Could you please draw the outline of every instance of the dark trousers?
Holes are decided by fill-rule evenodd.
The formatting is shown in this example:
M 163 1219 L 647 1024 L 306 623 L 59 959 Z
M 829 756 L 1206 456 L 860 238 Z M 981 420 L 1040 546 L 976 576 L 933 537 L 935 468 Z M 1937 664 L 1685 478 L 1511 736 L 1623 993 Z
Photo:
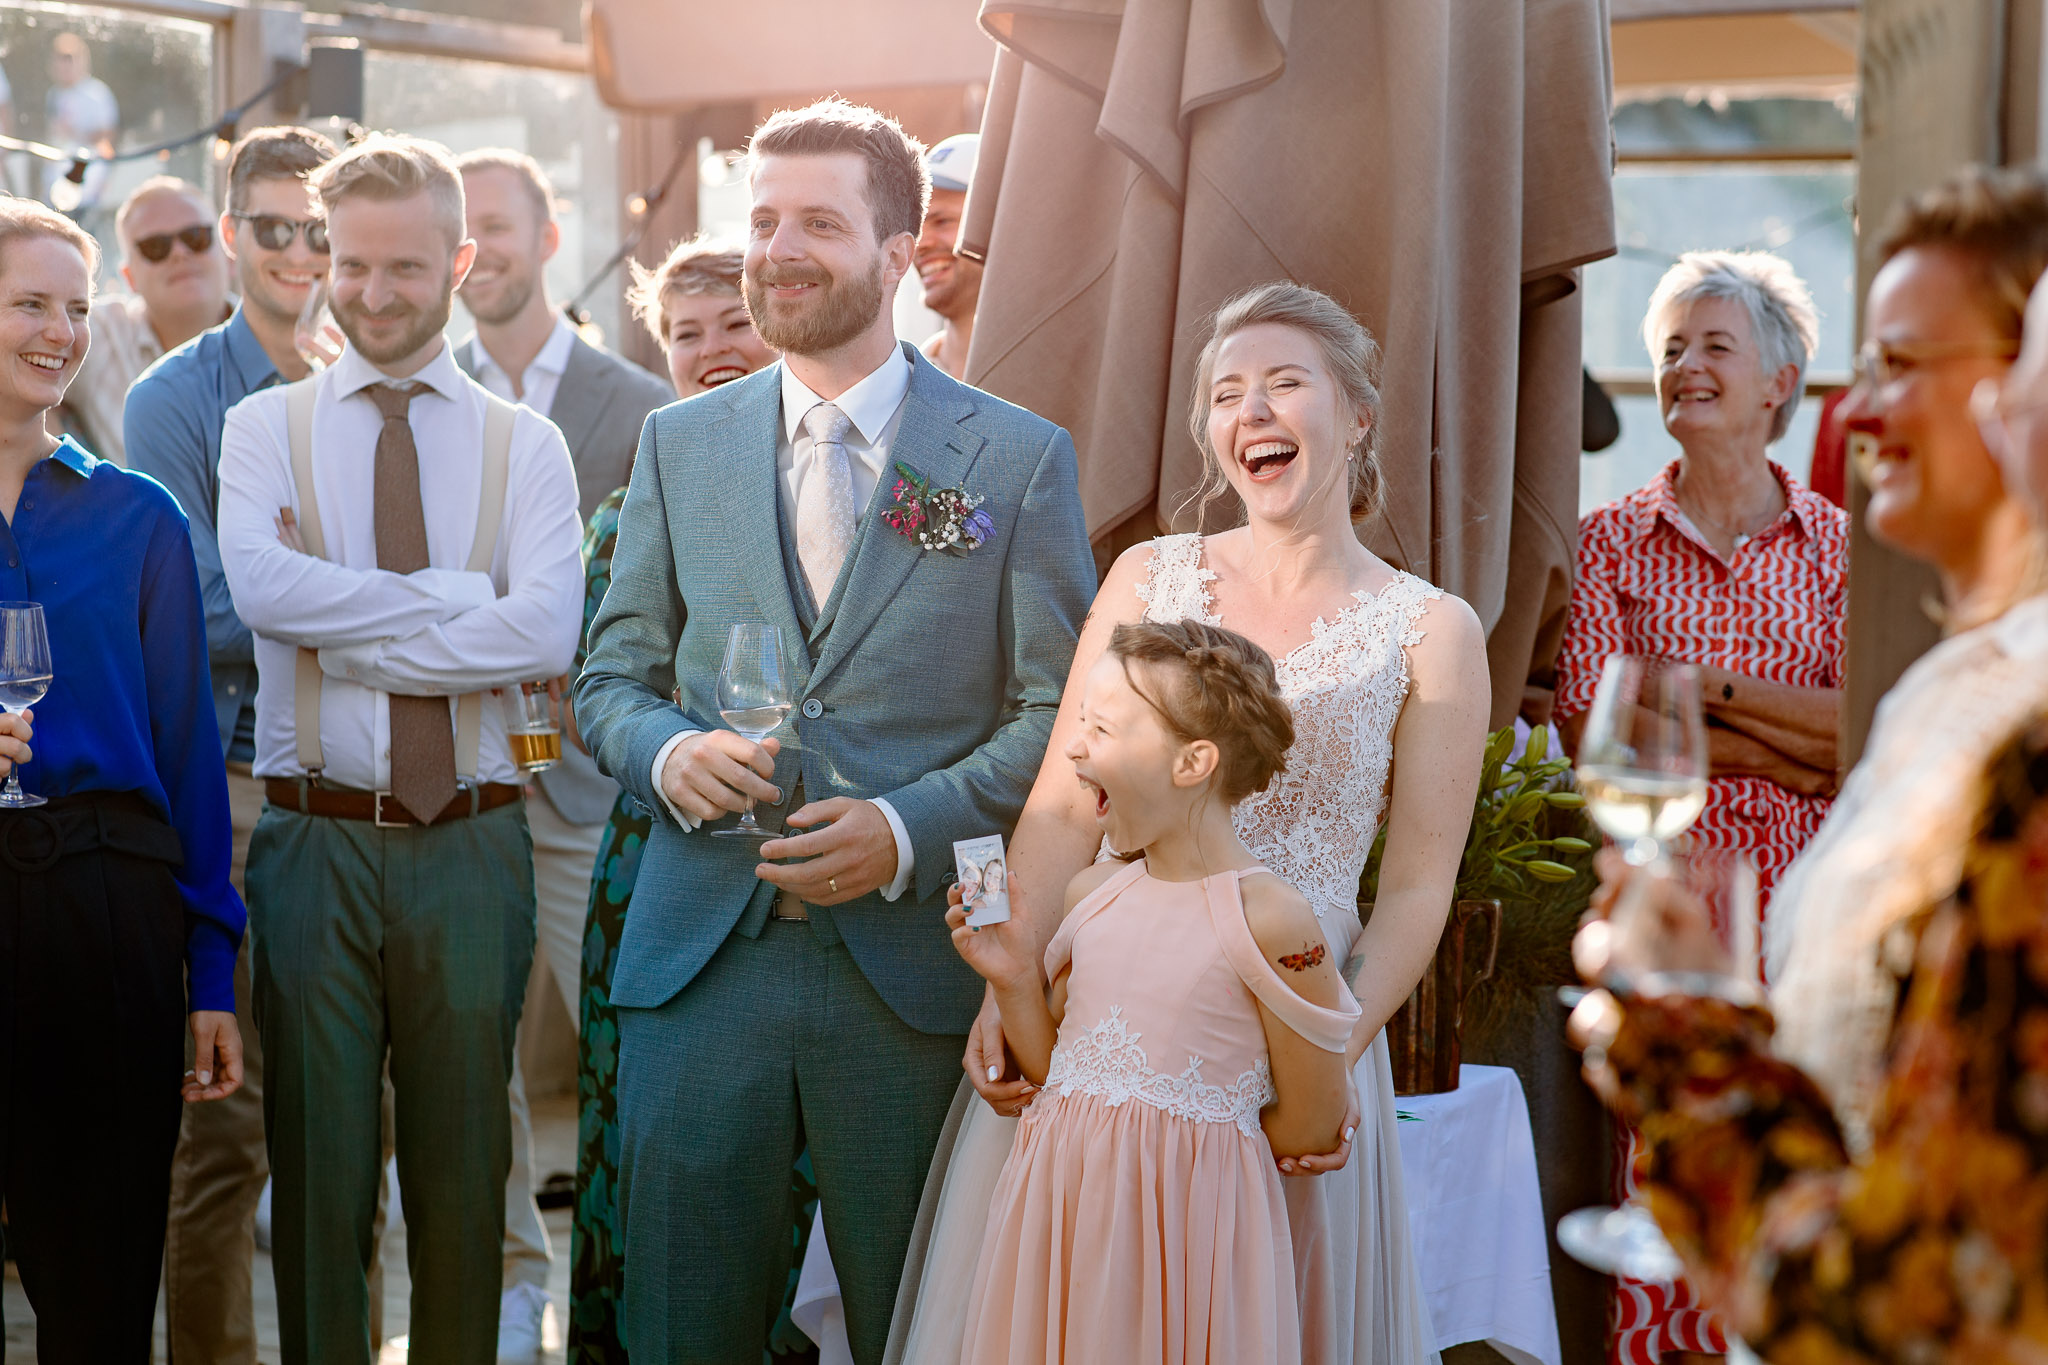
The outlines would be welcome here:
M 0 810 L 0 1109 L 0 1191 L 7 1208 L 6 1239 L 36 1317 L 39 1361 L 147 1365 L 163 1253 L 172 1158 L 180 1128 L 185 1019 L 183 906 L 164 855 L 178 856 L 177 836 L 136 797 L 110 796 L 94 801 L 74 797 L 31 810 Z M 125 828 L 122 850 L 106 846 L 81 826 Z
M 876 994 L 842 942 L 824 942 L 816 924 L 770 920 L 756 939 L 733 933 L 691 983 L 657 1010 L 619 1009 L 620 1204 L 625 1230 L 624 1336 L 633 1359 L 675 1365 L 758 1365 L 783 1296 L 792 1257 L 790 1164 L 808 1142 L 854 1359 L 862 1365 L 879 1363 L 927 1170 L 959 1077 L 960 1036 L 923 1034 L 907 1026 Z
M 516 804 L 428 827 L 385 828 L 267 806 L 252 838 L 246 875 L 254 935 L 255 1003 L 266 1059 L 264 1104 L 272 1179 L 272 1251 L 283 1358 L 288 1365 L 367 1365 L 374 1360 L 368 1276 L 386 1148 L 380 1130 L 387 1061 L 394 1097 L 395 1143 L 411 1282 L 410 1351 L 422 1365 L 490 1365 L 496 1354 L 507 1180 L 511 1157 L 508 1093 L 514 1039 L 536 938 L 531 847 L 523 808 Z

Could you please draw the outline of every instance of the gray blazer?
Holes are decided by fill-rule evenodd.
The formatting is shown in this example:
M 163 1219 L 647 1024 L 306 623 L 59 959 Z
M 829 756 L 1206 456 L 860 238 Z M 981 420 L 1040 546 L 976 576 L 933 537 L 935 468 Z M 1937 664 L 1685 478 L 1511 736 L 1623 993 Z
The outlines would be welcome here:
M 627 360 L 585 343 L 580 337 L 574 343 L 549 415 L 564 434 L 577 476 L 581 514 L 586 523 L 603 497 L 625 484 L 648 412 L 674 401 L 673 386 Z M 564 744 L 562 763 L 535 778 L 542 792 L 564 821 L 582 826 L 606 821 L 620 789 L 599 773 L 591 757 L 573 744 Z M 457 364 L 472 379 L 478 375 L 477 339 L 473 336 L 456 349 Z
M 908 345 L 913 371 L 891 456 L 942 486 L 979 494 L 995 528 L 987 543 L 963 557 L 925 551 L 876 519 L 897 480 L 884 472 L 834 608 L 805 637 L 779 540 L 776 459 L 781 410 L 779 365 L 661 410 L 648 422 L 622 514 L 610 588 L 593 624 L 586 666 L 574 689 L 578 718 L 600 766 L 655 814 L 612 984 L 611 1000 L 624 1008 L 656 1008 L 689 983 L 731 932 L 758 935 L 774 888 L 756 878 L 757 846 L 683 830 L 654 789 L 651 767 L 658 749 L 678 731 L 719 727 L 715 685 L 730 624 L 766 620 L 799 642 L 799 686 L 775 780 L 787 790 L 800 776 L 808 799 L 886 797 L 903 820 L 915 854 L 913 886 L 893 905 L 874 893 L 821 913 L 890 1009 L 924 1033 L 964 1033 L 978 1009 L 982 985 L 953 949 L 943 920 L 954 840 L 1012 829 L 1040 765 L 1095 581 L 1070 437 L 1050 422 L 949 378 Z

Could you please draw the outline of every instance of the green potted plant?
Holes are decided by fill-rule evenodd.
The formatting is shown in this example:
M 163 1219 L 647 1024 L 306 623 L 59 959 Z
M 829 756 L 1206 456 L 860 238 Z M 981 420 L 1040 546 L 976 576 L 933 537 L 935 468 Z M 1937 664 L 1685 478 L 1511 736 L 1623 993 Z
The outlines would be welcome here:
M 1406 1003 L 1387 1024 L 1396 1093 L 1436 1093 L 1457 1088 L 1466 992 L 1494 974 L 1502 932 L 1502 906 L 1541 899 L 1545 890 L 1581 881 L 1594 845 L 1581 836 L 1583 799 L 1568 783 L 1569 759 L 1549 757 L 1547 729 L 1533 730 L 1522 753 L 1511 760 L 1517 734 L 1506 727 L 1488 737 L 1471 823 L 1454 888 L 1454 902 L 1433 962 Z M 1360 908 L 1367 919 L 1376 898 L 1385 837 L 1383 826 L 1361 882 Z M 1482 951 L 1468 940 L 1474 925 L 1483 925 Z M 1467 956 L 1478 966 L 1467 978 Z

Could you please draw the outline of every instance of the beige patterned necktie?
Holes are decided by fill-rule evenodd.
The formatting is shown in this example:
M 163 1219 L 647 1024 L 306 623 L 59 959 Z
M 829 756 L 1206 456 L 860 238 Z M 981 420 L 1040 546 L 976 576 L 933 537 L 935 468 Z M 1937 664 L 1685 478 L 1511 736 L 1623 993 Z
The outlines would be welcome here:
M 800 485 L 796 510 L 796 550 L 816 606 L 822 610 L 836 582 L 854 536 L 857 519 L 849 454 L 843 440 L 852 422 L 842 410 L 830 403 L 819 403 L 803 416 L 802 424 L 812 439 L 810 466 Z
M 432 391 L 424 384 L 391 385 L 378 383 L 365 390 L 384 418 L 374 453 L 373 522 L 378 568 L 404 574 L 430 567 L 415 438 L 409 422 L 409 406 L 414 397 Z M 393 798 L 423 824 L 430 822 L 455 798 L 457 788 L 450 708 L 445 698 L 390 695 L 390 784 Z

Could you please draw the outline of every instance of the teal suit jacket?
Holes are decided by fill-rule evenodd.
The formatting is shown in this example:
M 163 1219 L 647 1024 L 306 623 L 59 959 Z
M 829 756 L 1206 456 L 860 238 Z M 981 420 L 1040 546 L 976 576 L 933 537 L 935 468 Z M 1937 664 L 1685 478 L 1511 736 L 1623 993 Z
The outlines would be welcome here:
M 878 520 L 896 479 L 885 469 L 836 602 L 807 634 L 801 625 L 779 536 L 776 460 L 781 410 L 779 365 L 657 411 L 648 419 L 621 514 L 610 589 L 593 623 L 586 665 L 574 688 L 578 722 L 600 767 L 657 815 L 644 852 L 610 993 L 615 1006 L 655 1009 L 684 988 L 732 932 L 757 933 L 774 889 L 754 876 L 758 846 L 682 829 L 652 786 L 653 757 L 676 732 L 719 728 L 715 685 L 730 624 L 765 620 L 806 645 L 776 781 L 787 790 L 800 774 L 807 799 L 886 797 L 903 821 L 916 857 L 913 885 L 893 904 L 874 893 L 831 908 L 826 920 L 888 1007 L 924 1033 L 965 1033 L 978 1007 L 982 986 L 953 950 L 943 918 L 954 840 L 1012 829 L 1040 765 L 1095 582 L 1070 437 L 1053 423 L 951 379 L 906 345 L 913 371 L 890 457 L 943 486 L 980 495 L 995 531 L 966 557 L 925 551 Z

